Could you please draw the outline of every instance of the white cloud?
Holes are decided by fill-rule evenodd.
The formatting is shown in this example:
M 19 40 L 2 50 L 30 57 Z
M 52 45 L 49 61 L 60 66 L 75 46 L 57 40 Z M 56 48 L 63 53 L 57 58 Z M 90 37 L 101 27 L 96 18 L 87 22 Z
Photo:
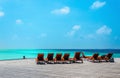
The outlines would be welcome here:
M 75 25 L 75 27 L 74 25 L 72 29 L 75 30 L 79 30 L 80 28 L 80 26 L 79 25 Z
M 45 38 L 43 37 L 47 37 L 47 34 L 46 33 L 42 33 L 41 32 L 40 37 Z
M 2 11 L 0 11 L 0 17 L 4 16 L 4 12 Z
M 71 31 L 67 33 L 69 36 L 73 36 L 75 33 L 75 31 Z
M 23 24 L 23 21 L 21 19 L 17 19 L 16 22 L 16 24 Z
M 71 28 L 73 29 L 69 32 L 67 32 L 67 35 L 72 36 L 80 29 L 80 26 L 79 25 L 75 25 Z
M 70 12 L 70 8 L 66 6 L 67 7 L 65 7 L 58 9 L 53 10 L 51 13 L 56 14 L 69 14 Z
M 89 8 L 93 9 L 97 9 L 102 7 L 106 4 L 105 0 L 104 2 L 96 1 L 91 5 L 91 7 Z
M 112 31 L 112 29 L 108 27 L 105 25 L 103 26 L 96 31 L 97 34 L 105 34 L 109 35 Z

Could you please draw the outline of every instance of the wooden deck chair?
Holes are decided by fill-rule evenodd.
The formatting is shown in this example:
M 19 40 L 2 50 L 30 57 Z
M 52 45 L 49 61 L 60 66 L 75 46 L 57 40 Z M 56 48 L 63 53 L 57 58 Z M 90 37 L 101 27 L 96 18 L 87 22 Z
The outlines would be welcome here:
M 36 60 L 36 64 L 45 64 L 44 55 L 43 53 L 39 54 L 38 53 Z

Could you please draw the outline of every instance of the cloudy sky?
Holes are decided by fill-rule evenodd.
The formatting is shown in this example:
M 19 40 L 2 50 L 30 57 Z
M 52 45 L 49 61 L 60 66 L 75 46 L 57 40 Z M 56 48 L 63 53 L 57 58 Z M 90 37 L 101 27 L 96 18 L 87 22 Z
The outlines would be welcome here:
M 41 49 L 92 49 L 109 49 L 120 48 L 120 0 L 0 0 L 0 49 L 34 49 L 32 48 Z

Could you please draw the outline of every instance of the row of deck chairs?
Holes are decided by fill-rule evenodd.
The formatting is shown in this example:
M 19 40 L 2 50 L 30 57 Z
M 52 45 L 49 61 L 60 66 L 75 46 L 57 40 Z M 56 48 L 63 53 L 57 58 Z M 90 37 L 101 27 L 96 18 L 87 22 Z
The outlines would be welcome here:
M 62 57 L 62 53 L 57 53 L 55 57 L 56 58 L 53 58 L 54 54 L 55 53 L 48 53 L 47 58 L 44 58 L 44 53 L 38 54 L 37 58 L 36 59 L 36 64 L 43 64 L 47 63 L 51 64 L 62 63 L 70 63 L 75 62 L 73 63 L 78 62 L 83 63 L 83 61 L 81 57 L 80 58 L 80 53 L 82 52 L 77 52 L 75 53 L 73 58 L 69 58 L 70 54 L 69 53 L 65 53 Z
M 99 53 L 95 53 L 91 56 L 85 56 L 83 52 L 82 53 L 82 57 L 88 60 L 88 61 L 97 62 L 95 61 L 100 62 L 114 62 L 114 58 L 112 57 L 113 55 L 113 53 L 107 53 L 109 54 L 99 56 Z
M 86 55 L 82 52 L 75 52 L 74 57 L 73 58 L 69 58 L 70 54 L 69 53 L 65 53 L 62 57 L 62 53 L 57 53 L 55 57 L 56 58 L 53 58 L 54 54 L 55 53 L 48 53 L 47 58 L 44 58 L 44 53 L 42 53 L 38 54 L 37 58 L 36 59 L 36 64 L 43 64 L 47 63 L 51 64 L 62 63 L 78 63 L 76 62 L 81 63 L 83 63 L 83 59 L 87 59 L 88 61 L 97 62 L 95 61 L 100 62 L 104 61 L 107 62 L 114 62 L 113 58 L 112 57 L 113 53 L 109 53 L 105 55 L 99 56 L 99 54 L 97 53 L 95 53 L 91 56 L 84 56 Z M 82 55 L 82 56 L 79 55 L 83 54 Z

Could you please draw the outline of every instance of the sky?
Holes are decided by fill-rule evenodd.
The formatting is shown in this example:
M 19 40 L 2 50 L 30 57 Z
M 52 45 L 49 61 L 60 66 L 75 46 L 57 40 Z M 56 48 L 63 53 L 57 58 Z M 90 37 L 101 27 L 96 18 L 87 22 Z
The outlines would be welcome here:
M 0 0 L 0 49 L 120 49 L 120 0 Z

